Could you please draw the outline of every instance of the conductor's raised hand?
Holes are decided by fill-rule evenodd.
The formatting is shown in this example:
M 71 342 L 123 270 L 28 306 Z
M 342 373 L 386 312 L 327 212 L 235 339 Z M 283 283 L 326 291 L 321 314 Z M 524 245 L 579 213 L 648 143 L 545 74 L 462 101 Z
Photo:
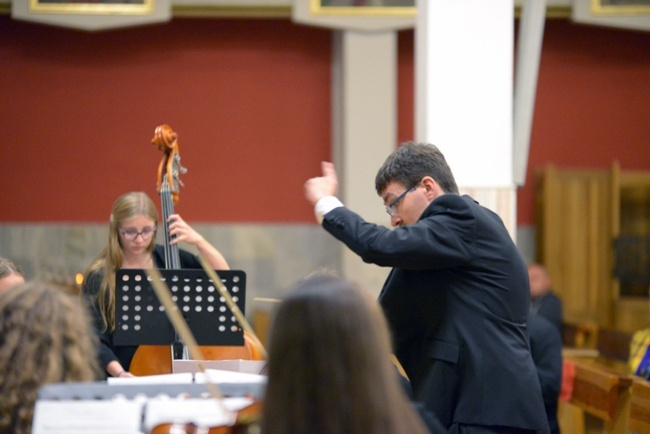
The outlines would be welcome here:
M 322 176 L 311 178 L 307 180 L 304 186 L 305 190 L 305 195 L 308 201 L 314 206 L 321 198 L 328 196 L 336 196 L 338 188 L 338 181 L 334 165 L 330 162 L 322 162 L 321 164 Z

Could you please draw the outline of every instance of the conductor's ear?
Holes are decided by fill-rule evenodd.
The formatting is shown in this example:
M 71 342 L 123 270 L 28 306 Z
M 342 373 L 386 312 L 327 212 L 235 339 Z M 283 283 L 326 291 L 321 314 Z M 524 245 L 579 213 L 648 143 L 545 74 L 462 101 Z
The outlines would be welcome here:
M 421 184 L 424 188 L 428 199 L 432 200 L 444 193 L 444 192 L 438 183 L 430 176 L 426 176 L 421 180 Z

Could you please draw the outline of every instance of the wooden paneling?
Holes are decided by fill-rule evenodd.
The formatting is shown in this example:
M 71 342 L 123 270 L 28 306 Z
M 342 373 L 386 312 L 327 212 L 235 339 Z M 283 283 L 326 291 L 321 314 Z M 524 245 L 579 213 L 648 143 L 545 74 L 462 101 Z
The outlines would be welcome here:
M 547 267 L 552 277 L 554 290 L 563 299 L 565 320 L 569 322 L 593 322 L 605 327 L 631 332 L 648 326 L 650 316 L 647 294 L 647 283 L 640 283 L 641 287 L 631 288 L 628 283 L 621 283 L 614 277 L 614 240 L 622 234 L 650 237 L 650 172 L 633 171 L 625 172 L 615 162 L 610 170 L 561 169 L 549 166 L 537 175 L 537 260 Z
M 565 318 L 578 321 L 591 320 L 607 325 L 612 323 L 611 303 L 608 297 L 611 278 L 607 276 L 611 266 L 611 222 L 610 206 L 611 202 L 610 175 L 607 171 L 593 171 L 583 170 L 565 171 L 549 166 L 543 172 L 539 180 L 538 249 L 537 260 L 546 265 L 553 280 L 554 289 L 564 302 Z

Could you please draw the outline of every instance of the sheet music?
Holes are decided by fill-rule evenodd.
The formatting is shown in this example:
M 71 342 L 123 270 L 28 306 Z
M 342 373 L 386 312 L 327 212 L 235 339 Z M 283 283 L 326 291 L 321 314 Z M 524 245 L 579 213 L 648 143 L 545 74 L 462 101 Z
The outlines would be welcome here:
M 121 377 L 123 378 L 109 377 L 106 382 L 110 385 L 124 385 L 147 384 L 185 384 L 193 382 L 193 375 L 190 373 L 176 373 L 172 374 L 153 375 L 134 377 Z
M 206 370 L 214 369 L 252 374 L 261 374 L 266 365 L 266 361 L 252 360 L 235 359 L 233 360 L 205 360 L 200 362 Z M 195 360 L 172 360 L 172 369 L 174 373 L 182 373 L 187 372 L 196 373 L 202 371 L 199 367 L 199 361 Z
M 196 383 L 206 383 L 206 375 L 211 382 L 216 384 L 225 383 L 264 383 L 267 381 L 267 377 L 263 375 L 251 374 L 230 371 L 211 369 L 206 369 L 204 373 L 198 372 L 194 375 Z
M 114 400 L 100 401 L 65 400 L 57 401 L 43 400 L 36 402 L 32 430 L 32 434 L 141 434 L 141 420 L 144 402 L 140 401 Z

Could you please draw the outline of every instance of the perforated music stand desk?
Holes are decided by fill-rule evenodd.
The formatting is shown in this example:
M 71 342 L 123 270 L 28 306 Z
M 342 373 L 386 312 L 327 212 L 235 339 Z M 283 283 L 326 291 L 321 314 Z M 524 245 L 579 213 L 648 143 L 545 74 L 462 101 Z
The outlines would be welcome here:
M 225 346 L 230 345 L 244 345 L 243 330 L 230 310 L 215 284 L 202 269 L 160 269 L 162 280 L 169 289 L 173 299 L 199 345 Z M 165 309 L 158 299 L 145 270 L 135 269 L 123 269 L 116 272 L 116 311 L 114 341 L 115 345 L 169 345 L 177 342 L 176 333 L 166 314 Z M 242 313 L 245 313 L 245 299 L 246 273 L 240 270 L 223 270 L 218 272 L 219 277 Z

